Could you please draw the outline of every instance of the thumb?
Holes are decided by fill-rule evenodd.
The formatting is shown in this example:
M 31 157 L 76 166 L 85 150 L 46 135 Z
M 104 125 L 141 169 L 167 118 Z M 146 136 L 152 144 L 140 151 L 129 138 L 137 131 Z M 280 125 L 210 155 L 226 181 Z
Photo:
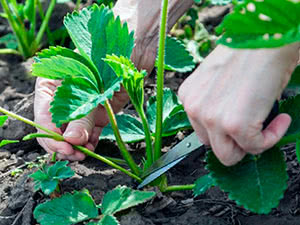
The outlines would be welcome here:
M 92 131 L 95 126 L 95 110 L 94 110 L 88 115 L 78 120 L 73 121 L 69 123 L 63 135 L 66 141 L 74 145 L 84 145 L 88 143 L 89 138 L 91 135 Z
M 283 114 L 283 113 L 279 115 L 269 124 L 269 126 L 262 132 L 264 137 L 264 144 L 263 148 L 266 149 L 270 148 L 278 142 L 283 136 L 286 132 L 291 122 L 291 117 L 287 114 Z

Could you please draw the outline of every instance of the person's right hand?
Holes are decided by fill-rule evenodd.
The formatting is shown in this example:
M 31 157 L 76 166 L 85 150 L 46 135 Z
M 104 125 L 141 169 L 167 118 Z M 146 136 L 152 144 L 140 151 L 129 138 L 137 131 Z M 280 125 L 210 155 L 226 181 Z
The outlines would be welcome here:
M 38 78 L 36 82 L 34 109 L 35 121 L 47 128 L 63 135 L 67 142 L 58 142 L 51 139 L 37 139 L 41 146 L 49 153 L 57 152 L 60 159 L 77 160 L 83 160 L 86 156 L 78 151 L 74 150 L 70 144 L 77 145 L 82 145 L 93 151 L 98 143 L 100 134 L 103 128 L 108 122 L 108 117 L 103 106 L 99 106 L 87 116 L 79 120 L 73 121 L 65 125 L 61 128 L 57 128 L 52 122 L 51 113 L 49 112 L 50 104 L 57 88 L 60 84 L 60 81 Z M 161 0 L 119 0 L 113 10 L 115 15 L 119 15 L 122 21 L 127 21 L 129 29 L 135 31 L 135 39 L 136 37 L 135 47 L 132 54 L 132 60 L 138 69 L 145 69 L 149 74 L 154 66 L 156 52 L 156 48 L 158 40 L 159 17 L 161 4 Z M 193 0 L 171 0 L 169 10 L 169 29 L 174 25 L 178 18 L 193 4 Z M 118 112 L 127 103 L 129 99 L 124 89 L 115 94 L 111 103 L 114 112 Z
M 239 50 L 230 48 L 220 45 L 208 56 L 195 72 L 188 77 L 179 89 L 179 96 L 189 117 L 191 124 L 202 142 L 211 146 L 215 154 L 223 164 L 228 166 L 233 165 L 240 161 L 247 153 L 258 154 L 270 148 L 277 143 L 287 130 L 291 121 L 289 115 L 285 114 L 278 115 L 269 125 L 266 129 L 262 130 L 264 120 L 266 119 L 276 99 L 280 97 L 283 90 L 287 84 L 299 58 L 299 48 L 300 44 L 296 43 L 279 48 L 254 50 L 244 49 Z

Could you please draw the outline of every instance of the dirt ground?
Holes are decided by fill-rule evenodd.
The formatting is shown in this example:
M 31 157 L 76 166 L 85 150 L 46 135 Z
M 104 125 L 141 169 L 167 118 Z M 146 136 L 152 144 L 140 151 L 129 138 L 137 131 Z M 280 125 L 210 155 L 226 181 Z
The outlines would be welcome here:
M 299 200 L 300 188 L 300 172 L 295 153 L 294 145 L 283 148 L 287 159 L 289 177 L 288 188 L 279 206 L 268 215 L 258 215 L 250 212 L 237 205 L 227 198 L 227 194 L 215 187 L 210 189 L 204 195 L 194 198 L 191 191 L 176 192 L 165 194 L 158 193 L 156 198 L 140 207 L 128 210 L 117 215 L 121 225 L 261 225 L 300 225 L 300 204 Z M 32 180 L 27 176 L 37 169 L 28 169 L 25 163 L 30 162 L 38 163 L 45 158 L 45 151 L 34 141 L 11 145 L 6 149 L 0 149 L 0 225 L 33 225 L 37 224 L 33 217 L 33 211 L 36 205 L 47 200 L 40 192 L 34 192 Z M 25 62 L 17 56 L 0 56 L 0 105 L 33 120 L 33 100 L 35 79 L 29 75 L 32 59 Z M 88 189 L 96 201 L 100 203 L 104 193 L 120 184 L 135 187 L 136 183 L 132 179 L 94 159 L 88 158 L 82 162 L 71 162 L 71 167 L 77 173 L 74 177 L 63 182 L 61 187 L 63 192 L 70 192 L 74 190 Z M 206 151 L 202 149 L 194 153 L 167 173 L 169 184 L 191 184 L 200 176 L 206 174 L 204 158 Z M 35 130 L 17 121 L 9 120 L 8 124 L 0 130 L 0 139 L 18 139 Z M 114 157 L 119 156 L 117 147 L 114 143 L 107 141 L 101 141 L 96 151 L 101 154 Z M 167 73 L 165 85 L 176 91 L 187 75 L 178 73 Z M 192 131 L 185 131 L 164 140 L 164 151 L 166 151 Z M 144 153 L 145 143 L 129 144 L 130 149 L 136 159 L 140 159 Z M 155 92 L 155 79 L 153 75 L 146 83 L 146 92 L 148 97 Z M 6 24 L 2 22 L 0 26 L 1 35 L 9 31 Z M 209 17 L 214 18 L 209 11 L 207 19 L 209 22 Z M 131 111 L 131 106 L 127 105 L 126 111 Z M 14 176 L 11 174 L 17 172 Z

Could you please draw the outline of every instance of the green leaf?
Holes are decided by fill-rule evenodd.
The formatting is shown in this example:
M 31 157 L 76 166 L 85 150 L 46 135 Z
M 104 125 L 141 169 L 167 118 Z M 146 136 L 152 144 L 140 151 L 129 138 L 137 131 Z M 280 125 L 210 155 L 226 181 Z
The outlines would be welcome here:
M 132 103 L 135 107 L 138 110 L 142 108 L 144 103 L 144 79 L 147 74 L 147 73 L 144 69 L 140 72 L 137 70 L 131 60 L 125 57 L 121 56 L 119 57 L 115 55 L 107 55 L 105 61 L 109 66 L 113 69 L 117 76 L 122 77 L 123 80 L 122 83 L 129 96 Z
M 90 7 L 66 16 L 64 20 L 64 23 L 75 45 L 81 54 L 93 62 L 101 75 L 105 90 L 109 89 L 112 86 L 119 80 L 112 70 L 103 60 L 107 54 L 109 55 L 114 54 L 118 56 L 122 55 L 125 57 L 130 58 L 134 44 L 133 33 L 129 33 L 127 24 L 125 22 L 122 26 L 119 16 L 115 20 L 112 12 L 109 8 L 102 6 L 98 6 L 95 4 Z
M 9 144 L 17 143 L 20 141 L 16 140 L 2 140 L 0 143 L 0 147 L 2 147 Z
M 286 113 L 290 115 L 292 119 L 291 125 L 289 126 L 288 130 L 283 138 L 284 139 L 286 139 L 292 136 L 296 136 L 300 137 L 300 113 L 300 95 L 296 95 L 298 96 L 287 98 L 289 99 L 280 102 L 279 112 L 282 113 Z
M 25 18 L 26 17 L 29 21 L 30 23 L 34 23 L 35 21 L 35 17 L 36 9 L 35 11 L 36 5 L 36 1 L 34 0 L 26 0 L 23 11 L 24 11 Z
M 132 116 L 127 114 L 123 114 L 121 115 L 116 115 L 116 118 L 120 133 L 122 138 L 124 142 L 128 143 L 132 143 L 140 141 L 145 139 L 145 135 L 143 129 L 142 123 Z M 105 139 L 116 140 L 111 126 L 109 123 L 103 130 L 101 134 L 100 139 Z
M 77 53 L 70 49 L 59 46 L 50 46 L 49 49 L 45 49 L 38 53 L 37 54 L 38 57 L 35 57 L 35 61 L 39 63 L 41 59 L 46 58 L 50 58 L 53 56 L 61 56 L 71 58 L 83 64 L 88 68 L 89 68 L 92 73 L 93 73 L 95 77 L 93 80 L 97 81 L 96 80 L 96 77 L 100 77 L 99 73 L 97 69 L 93 63 L 89 60 Z
M 3 116 L 0 116 L 0 127 L 2 127 L 4 125 L 8 118 L 9 117 L 5 115 L 1 115 Z
M 241 2 L 244 0 L 210 0 L 211 4 L 214 5 L 225 5 L 229 4 L 233 2 Z
M 208 189 L 214 186 L 214 182 L 210 175 L 211 174 L 207 174 L 202 176 L 196 180 L 194 189 L 193 190 L 194 196 L 196 197 L 200 195 L 205 193 Z
M 225 17 L 222 23 L 217 30 L 219 32 L 225 31 L 225 33 L 220 40 L 217 42 L 234 48 L 268 48 L 279 47 L 289 43 L 298 42 L 300 39 L 300 22 L 299 18 L 300 10 L 300 1 L 296 0 L 266 0 L 262 1 L 250 0 L 246 0 L 242 3 L 237 5 L 232 13 Z
M 137 191 L 124 186 L 118 186 L 113 190 L 106 193 L 103 199 L 101 207 L 101 210 L 103 214 L 113 214 L 122 210 L 124 210 L 137 205 L 145 202 L 149 200 L 155 196 L 155 192 Z
M 266 214 L 270 212 L 272 208 L 277 207 L 281 198 L 282 198 L 287 187 L 287 182 L 288 176 L 286 170 L 286 164 L 284 158 L 284 153 L 279 148 L 275 147 L 258 156 L 247 155 L 241 162 L 236 165 L 231 167 L 227 167 L 220 163 L 213 153 L 209 152 L 206 160 L 209 171 L 215 185 L 219 186 L 222 190 L 229 193 L 229 198 L 238 204 L 253 212 L 261 214 Z
M 167 37 L 166 40 L 166 44 L 165 65 L 165 69 L 168 70 L 180 72 L 185 73 L 183 72 L 188 72 L 194 69 L 195 68 L 195 64 L 192 57 L 187 50 L 184 44 L 180 41 L 173 37 Z M 157 65 L 157 58 L 156 60 L 156 67 Z
M 15 35 L 11 33 L 10 33 L 8 34 L 7 34 L 1 37 L 0 40 L 0 44 L 4 44 L 6 48 L 13 49 L 17 49 L 18 47 L 18 43 Z
M 41 189 L 46 195 L 50 195 L 53 191 L 54 192 L 59 182 L 59 180 L 64 179 L 70 178 L 70 177 L 74 176 L 74 171 L 72 171 L 70 167 L 67 166 L 68 162 L 69 161 L 59 161 L 52 165 L 53 166 L 45 165 L 40 169 L 36 171 L 36 172 L 28 176 L 35 180 L 34 181 L 35 185 L 35 190 L 37 190 Z
M 294 71 L 288 84 L 288 88 L 296 89 L 300 89 L 300 65 L 298 65 Z
M 32 74 L 35 76 L 44 77 L 44 78 L 60 80 L 70 77 L 75 78 L 73 79 L 84 77 L 90 80 L 94 87 L 93 88 L 97 90 L 98 88 L 95 78 L 95 77 L 91 70 L 84 64 L 80 62 L 77 58 L 73 58 L 67 57 L 60 55 L 56 55 L 58 56 L 53 56 L 49 58 L 39 58 L 37 62 L 33 64 L 32 70 Z
M 68 193 L 59 198 L 56 198 L 50 201 L 48 201 L 37 206 L 34 211 L 34 218 L 42 225 L 67 225 L 76 224 L 83 221 L 94 218 L 98 217 L 98 211 L 96 206 L 91 196 L 86 192 L 76 192 L 72 195 L 73 194 Z
M 102 219 L 100 221 L 96 222 L 91 222 L 86 225 L 119 225 L 119 223 L 115 217 L 111 215 L 104 215 Z
M 168 136 L 177 132 L 178 130 L 186 128 L 191 126 L 188 120 L 188 118 L 186 114 L 175 93 L 166 87 L 164 90 L 163 101 L 163 136 Z M 153 133 L 155 133 L 156 119 L 156 96 L 150 97 L 147 103 L 147 118 L 149 122 L 150 128 L 151 129 Z
M 92 110 L 98 106 L 98 104 L 103 103 L 106 99 L 107 95 L 101 95 L 98 90 L 90 80 L 84 77 L 79 77 L 75 79 L 69 78 L 71 77 L 66 77 L 61 86 L 57 88 L 55 95 L 54 100 L 51 104 L 50 112 L 52 113 L 52 120 L 56 125 L 58 127 L 62 126 L 63 124 L 73 120 L 79 119 L 89 114 Z

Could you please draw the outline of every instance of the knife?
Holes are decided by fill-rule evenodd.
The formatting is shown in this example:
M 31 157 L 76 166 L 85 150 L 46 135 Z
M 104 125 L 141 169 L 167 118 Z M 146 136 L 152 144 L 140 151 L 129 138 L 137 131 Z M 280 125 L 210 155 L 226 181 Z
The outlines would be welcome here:
M 166 172 L 184 159 L 190 154 L 204 145 L 205 144 L 201 143 L 195 132 L 194 132 L 185 138 L 170 150 L 151 165 L 142 175 L 143 180 L 141 184 L 139 184 L 138 189 L 140 189 L 147 185 Z M 271 111 L 266 119 L 263 124 L 263 129 L 265 129 L 269 124 L 279 113 L 279 104 L 278 100 L 276 100 Z

